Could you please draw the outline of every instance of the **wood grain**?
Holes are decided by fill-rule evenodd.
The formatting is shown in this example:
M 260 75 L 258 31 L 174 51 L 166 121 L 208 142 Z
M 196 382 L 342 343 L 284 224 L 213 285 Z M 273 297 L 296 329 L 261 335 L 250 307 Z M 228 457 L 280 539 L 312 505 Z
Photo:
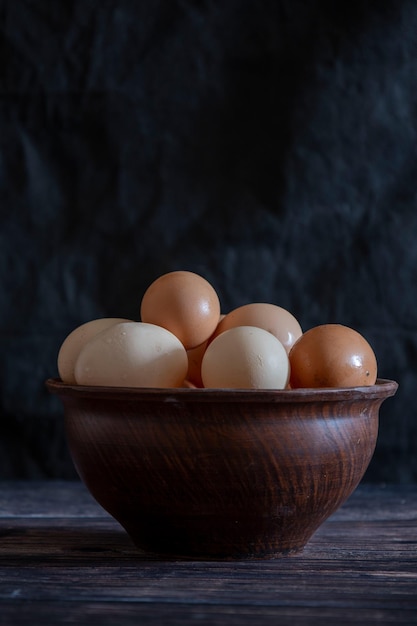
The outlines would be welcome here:
M 49 483 L 0 483 L 0 624 L 23 626 L 41 624 L 172 624 L 227 624 L 242 626 L 255 623 L 268 624 L 417 624 L 417 486 L 360 486 L 347 502 L 320 527 L 302 553 L 274 560 L 205 561 L 161 560 L 139 552 L 117 522 L 101 509 L 80 483 L 53 482 Z
M 138 547 L 165 557 L 202 558 L 272 558 L 302 550 L 314 532 L 349 496 L 361 480 L 373 455 L 377 438 L 380 404 L 396 392 L 397 382 L 380 380 L 377 385 L 346 389 L 244 390 L 210 389 L 141 389 L 70 386 L 56 380 L 48 380 L 48 390 L 59 395 L 63 403 L 68 444 L 78 473 L 98 502 L 120 522 Z

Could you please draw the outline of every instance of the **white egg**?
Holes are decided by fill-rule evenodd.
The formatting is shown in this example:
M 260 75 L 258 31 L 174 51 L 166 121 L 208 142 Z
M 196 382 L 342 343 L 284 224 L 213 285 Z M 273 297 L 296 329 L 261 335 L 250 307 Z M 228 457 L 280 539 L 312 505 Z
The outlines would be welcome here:
M 77 327 L 66 337 L 61 346 L 58 355 L 57 363 L 59 376 L 63 382 L 70 384 L 76 384 L 74 372 L 75 363 L 81 350 L 87 342 L 100 332 L 118 323 L 131 321 L 124 318 L 99 318 L 87 322 Z
M 290 370 L 288 355 L 283 345 L 274 335 L 263 329 L 250 326 L 240 326 L 225 331 L 213 340 L 207 348 L 202 361 L 201 371 L 204 387 L 221 388 L 283 389 L 287 386 Z
M 178 338 L 169 331 L 156 325 L 142 322 L 131 322 L 113 325 L 92 338 L 81 351 L 75 364 L 75 376 L 77 384 L 97 386 L 138 387 L 178 387 L 182 385 L 188 368 L 188 360 L 186 350 Z

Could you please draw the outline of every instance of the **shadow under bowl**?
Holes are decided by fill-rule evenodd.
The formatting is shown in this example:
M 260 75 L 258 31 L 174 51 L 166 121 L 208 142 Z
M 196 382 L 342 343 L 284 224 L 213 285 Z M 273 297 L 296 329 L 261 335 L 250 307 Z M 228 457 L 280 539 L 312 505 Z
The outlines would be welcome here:
M 373 386 L 342 389 L 250 390 L 204 389 L 154 389 L 72 386 L 50 378 L 46 383 L 50 392 L 59 396 L 63 404 L 68 445 L 77 472 L 96 501 L 122 525 L 138 548 L 162 557 L 203 559 L 272 558 L 301 551 L 318 527 L 351 495 L 362 478 L 373 455 L 377 440 L 380 404 L 395 393 L 398 386 L 395 381 L 380 379 Z

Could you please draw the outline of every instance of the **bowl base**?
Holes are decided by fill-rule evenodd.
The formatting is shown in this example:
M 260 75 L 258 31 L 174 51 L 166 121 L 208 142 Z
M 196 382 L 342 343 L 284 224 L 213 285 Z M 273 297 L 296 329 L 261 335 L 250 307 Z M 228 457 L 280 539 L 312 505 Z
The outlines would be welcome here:
M 145 556 L 149 556 L 151 559 L 191 561 L 232 561 L 255 560 L 264 561 L 285 558 L 301 554 L 306 546 L 297 547 L 283 550 L 279 549 L 266 552 L 256 552 L 248 551 L 244 549 L 238 552 L 219 551 L 201 552 L 202 551 L 172 550 L 168 551 L 144 547 L 143 544 L 135 541 L 130 537 L 136 548 Z
M 184 536 L 180 536 L 176 533 L 165 533 L 156 537 L 148 533 L 143 533 L 123 525 L 133 544 L 142 552 L 152 557 L 167 560 L 268 560 L 281 558 L 301 553 L 304 549 L 310 537 L 305 537 L 288 541 L 281 538 L 274 541 L 269 538 L 247 538 L 237 537 L 229 541 L 213 536 L 194 536 L 188 533 Z

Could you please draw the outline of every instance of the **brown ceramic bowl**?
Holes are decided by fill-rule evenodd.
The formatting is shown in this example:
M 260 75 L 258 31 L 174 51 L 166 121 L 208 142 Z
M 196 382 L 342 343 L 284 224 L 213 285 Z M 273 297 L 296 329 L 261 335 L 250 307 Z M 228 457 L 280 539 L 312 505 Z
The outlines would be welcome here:
M 211 559 L 230 558 L 270 558 L 302 550 L 315 531 L 353 492 L 365 473 L 376 446 L 380 406 L 385 399 L 396 394 L 397 382 L 379 379 L 374 386 L 343 389 L 306 389 L 277 391 L 196 389 L 144 389 L 72 386 L 51 378 L 47 383 L 49 391 L 58 395 L 63 403 L 68 444 L 77 471 L 94 498 L 121 524 L 138 547 L 163 557 Z

